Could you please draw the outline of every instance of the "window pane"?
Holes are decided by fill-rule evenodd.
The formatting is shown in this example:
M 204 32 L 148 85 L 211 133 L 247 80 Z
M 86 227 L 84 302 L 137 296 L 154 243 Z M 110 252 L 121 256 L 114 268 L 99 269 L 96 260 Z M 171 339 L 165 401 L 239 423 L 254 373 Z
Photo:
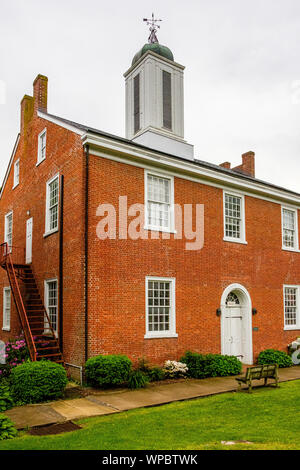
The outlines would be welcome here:
M 156 282 L 148 281 L 148 327 L 149 331 L 169 331 L 170 308 L 171 308 L 169 296 L 170 286 L 170 281 L 162 281 Z M 152 296 L 154 296 L 154 308 L 152 305 Z M 153 287 L 154 289 L 149 289 L 149 287 Z
M 226 194 L 225 197 L 225 232 L 227 237 L 239 239 L 241 238 L 241 224 L 242 220 L 241 215 L 241 198 L 237 196 Z
M 50 320 L 52 326 L 55 332 L 56 330 L 57 332 L 58 324 L 58 296 L 57 281 L 50 281 L 48 282 L 47 283 L 47 310 Z M 46 331 L 48 329 L 48 325 L 46 321 L 45 322 L 45 327 Z
M 148 192 L 147 196 L 148 202 L 148 224 L 155 227 L 168 229 L 170 224 L 170 187 L 170 179 L 158 177 L 153 175 L 148 175 Z
M 285 290 L 285 297 L 284 301 L 285 311 L 285 325 L 288 326 L 292 326 L 297 324 L 297 289 L 295 288 L 286 287 Z
M 11 293 L 10 289 L 6 289 L 2 292 L 4 292 L 3 301 L 3 328 L 10 328 L 11 307 Z
M 58 226 L 58 213 L 59 191 L 59 181 L 58 177 L 49 184 L 48 189 L 48 221 L 47 226 L 48 224 L 48 230 L 53 230 L 57 228 Z
M 6 214 L 5 227 L 5 242 L 7 242 L 8 246 L 12 247 L 12 238 L 13 220 L 13 214 L 11 213 L 7 215 Z
M 295 246 L 295 213 L 292 211 L 285 209 L 283 209 L 283 222 L 282 220 L 283 226 L 283 246 L 286 247 L 294 248 Z

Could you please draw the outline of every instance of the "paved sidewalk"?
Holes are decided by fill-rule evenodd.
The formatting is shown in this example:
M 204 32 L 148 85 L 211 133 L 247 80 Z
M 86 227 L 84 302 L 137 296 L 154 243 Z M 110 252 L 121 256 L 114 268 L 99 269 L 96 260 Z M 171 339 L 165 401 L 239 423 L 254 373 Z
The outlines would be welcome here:
M 222 378 L 218 377 L 199 380 L 192 379 L 180 381 L 173 383 L 150 384 L 147 388 L 133 391 L 126 389 L 112 390 L 106 391 L 88 390 L 89 394 L 85 398 L 80 398 L 60 400 L 46 404 L 28 405 L 14 408 L 5 412 L 10 417 L 18 429 L 24 429 L 36 426 L 48 425 L 86 417 L 106 415 L 137 408 L 153 406 L 184 400 L 213 395 L 237 390 L 237 383 L 234 377 L 228 377 Z M 300 367 L 293 367 L 285 369 L 279 369 L 279 381 L 282 382 L 300 379 Z M 263 385 L 263 381 L 256 381 L 255 386 Z

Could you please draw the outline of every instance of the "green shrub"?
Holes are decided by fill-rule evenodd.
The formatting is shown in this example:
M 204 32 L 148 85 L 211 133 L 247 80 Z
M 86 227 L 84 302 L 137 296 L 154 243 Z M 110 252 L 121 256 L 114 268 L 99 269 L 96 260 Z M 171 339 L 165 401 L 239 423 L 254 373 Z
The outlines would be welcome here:
M 268 349 L 261 352 L 260 353 L 258 357 L 258 364 L 262 365 L 265 364 L 278 364 L 279 369 L 280 368 L 289 367 L 293 365 L 293 363 L 291 357 L 285 352 L 277 350 L 272 349 Z
M 152 366 L 154 367 L 150 368 L 147 374 L 148 378 L 149 378 L 150 382 L 156 381 L 160 381 L 164 379 L 165 379 L 165 373 L 163 369 L 157 366 Z
M 146 374 L 139 370 L 134 370 L 136 371 L 132 371 L 129 375 L 128 382 L 128 387 L 131 389 L 137 389 L 144 388 L 148 384 L 149 380 L 148 376 Z
M 14 438 L 17 434 L 17 431 L 14 426 L 12 422 L 8 417 L 3 414 L 0 414 L 0 440 L 10 439 Z
M 14 401 L 24 403 L 36 403 L 59 398 L 63 396 L 63 392 L 67 383 L 67 377 L 66 372 L 63 366 L 50 361 L 42 361 L 38 362 L 29 362 L 18 366 L 11 371 L 11 391 Z
M 237 375 L 241 372 L 242 368 L 241 362 L 234 356 L 228 356 L 217 354 L 207 354 L 205 355 L 188 351 L 180 360 L 188 365 L 188 374 L 190 377 L 200 379 L 208 377 L 224 376 Z
M 163 380 L 165 377 L 165 373 L 163 369 L 161 367 L 157 366 L 153 366 L 149 364 L 148 360 L 143 357 L 139 359 L 138 364 L 137 370 L 138 370 L 146 374 L 149 379 L 150 382 Z
M 0 383 L 0 412 L 2 412 L 12 407 L 13 405 L 13 400 L 10 391 L 9 386 L 7 382 L 3 380 L 1 380 Z
M 131 360 L 126 355 L 99 355 L 91 358 L 86 362 L 85 371 L 88 384 L 95 387 L 108 386 L 115 386 L 127 382 L 132 366 Z

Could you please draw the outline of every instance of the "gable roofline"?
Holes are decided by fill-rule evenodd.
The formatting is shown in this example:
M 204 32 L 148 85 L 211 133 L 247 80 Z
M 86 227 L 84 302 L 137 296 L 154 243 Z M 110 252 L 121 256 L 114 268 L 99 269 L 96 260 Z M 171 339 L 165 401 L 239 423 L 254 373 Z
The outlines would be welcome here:
M 276 192 L 276 199 L 288 200 L 291 196 L 291 202 L 300 205 L 300 194 L 296 192 L 242 173 L 234 170 L 222 167 L 212 163 L 200 160 L 189 161 L 181 157 L 155 150 L 137 143 L 125 138 L 108 133 L 92 127 L 74 122 L 61 117 L 39 111 L 38 116 L 79 134 L 82 138 L 84 145 L 88 139 L 86 135 L 92 136 L 93 135 L 103 138 L 102 147 L 109 144 L 120 143 L 124 153 L 125 145 L 130 150 L 139 150 L 143 153 L 155 156 L 162 156 L 167 158 L 169 165 L 172 161 L 181 163 L 181 170 L 185 169 L 190 170 L 194 168 L 198 173 L 201 168 L 205 173 L 209 172 L 211 178 L 214 174 L 216 179 L 220 178 L 223 183 L 227 184 L 234 181 L 239 182 L 251 189 L 258 190 L 264 188 L 264 193 L 268 194 L 272 197 Z M 97 146 L 97 138 L 92 140 L 94 146 Z
M 4 177 L 3 182 L 1 189 L 0 196 L 0 200 L 2 197 L 2 196 L 7 180 L 11 169 L 12 163 L 14 159 L 18 146 L 20 138 L 20 133 L 18 133 L 13 149 L 11 157 Z

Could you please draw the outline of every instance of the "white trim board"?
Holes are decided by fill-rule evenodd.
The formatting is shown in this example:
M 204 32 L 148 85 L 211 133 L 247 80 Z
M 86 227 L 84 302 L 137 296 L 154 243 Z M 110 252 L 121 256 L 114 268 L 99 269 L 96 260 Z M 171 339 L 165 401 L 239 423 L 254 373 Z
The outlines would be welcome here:
M 81 136 L 85 134 L 85 131 L 81 130 L 78 128 L 60 120 L 46 114 L 40 111 L 38 111 L 36 115 L 42 119 L 46 120 L 70 131 Z
M 17 151 L 18 146 L 20 139 L 20 132 L 17 136 L 14 146 L 12 154 L 9 162 L 5 176 L 3 182 L 0 194 L 0 199 L 1 199 L 7 180 L 11 170 L 12 165 L 15 155 Z
M 104 138 L 102 145 L 97 144 L 94 135 L 91 139 L 86 133 L 82 138 L 84 144 L 90 144 L 93 148 L 90 149 L 90 154 L 111 160 L 152 171 L 158 171 L 167 175 L 172 176 L 229 191 L 233 190 L 238 191 L 242 191 L 243 195 L 261 199 L 281 205 L 287 202 L 300 210 L 300 197 L 277 190 L 272 191 L 263 185 L 255 182 L 243 181 L 229 175 L 221 174 L 213 170 L 200 167 L 196 167 L 188 162 L 175 161 L 170 157 L 153 154 L 149 151 L 143 149 L 144 155 L 140 154 L 135 147 L 132 147 L 125 144 L 120 144 L 121 148 L 111 144 L 109 139 Z M 124 155 L 112 155 L 109 151 L 117 152 Z M 95 146 L 103 148 L 101 150 L 95 149 Z M 103 151 L 107 148 L 107 152 Z

